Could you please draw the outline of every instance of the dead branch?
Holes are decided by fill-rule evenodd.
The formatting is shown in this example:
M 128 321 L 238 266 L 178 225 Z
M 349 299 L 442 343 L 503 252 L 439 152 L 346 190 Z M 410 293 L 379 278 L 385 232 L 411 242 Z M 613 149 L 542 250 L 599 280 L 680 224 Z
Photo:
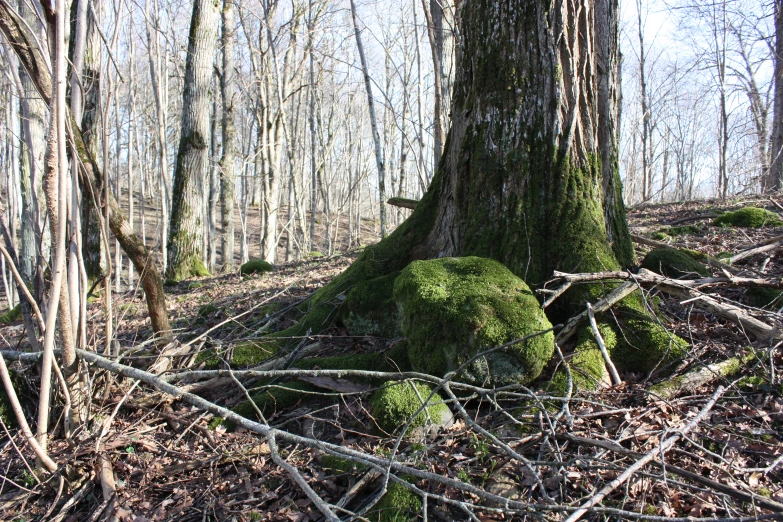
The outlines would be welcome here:
M 652 450 L 639 459 L 632 465 L 598 492 L 567 518 L 565 522 L 575 522 L 590 510 L 601 503 L 606 496 L 624 483 L 634 474 L 658 456 L 662 458 L 665 453 L 674 446 L 679 439 L 694 429 L 706 416 L 726 389 L 720 385 L 713 394 L 708 402 L 697 415 L 680 430 L 661 442 L 660 446 Z
M 728 377 L 738 372 L 742 366 L 753 359 L 755 354 L 751 352 L 750 353 L 723 361 L 705 366 L 686 374 L 673 377 L 667 380 L 652 386 L 648 391 L 661 399 L 669 400 L 681 394 L 691 392 L 706 384 L 723 377 Z
M 776 512 L 783 512 L 783 504 L 751 492 L 744 492 L 722 483 L 710 479 L 701 475 L 667 463 L 665 467 L 665 471 L 708 487 L 743 502 L 748 502 Z M 627 456 L 637 459 L 644 457 L 643 453 L 630 450 L 614 442 L 587 438 L 567 433 L 557 435 L 558 439 L 601 448 L 618 454 Z M 653 459 L 650 464 L 663 469 L 664 465 Z
M 418 201 L 406 198 L 398 197 L 394 197 L 387 200 L 387 204 L 394 206 L 410 209 L 412 210 L 416 208 Z
M 559 272 L 554 273 L 555 277 L 559 277 L 569 282 L 584 282 L 617 279 L 632 279 L 644 286 L 653 286 L 657 289 L 683 300 L 699 300 L 700 307 L 713 314 L 738 324 L 747 332 L 753 335 L 759 340 L 766 341 L 779 339 L 783 338 L 783 332 L 777 327 L 769 325 L 752 316 L 740 307 L 727 303 L 722 303 L 713 297 L 696 290 L 699 286 L 725 284 L 739 285 L 739 282 L 764 282 L 765 286 L 773 288 L 782 287 L 783 282 L 742 278 L 711 278 L 699 280 L 675 280 L 641 268 L 638 274 L 619 271 L 582 274 L 571 274 Z

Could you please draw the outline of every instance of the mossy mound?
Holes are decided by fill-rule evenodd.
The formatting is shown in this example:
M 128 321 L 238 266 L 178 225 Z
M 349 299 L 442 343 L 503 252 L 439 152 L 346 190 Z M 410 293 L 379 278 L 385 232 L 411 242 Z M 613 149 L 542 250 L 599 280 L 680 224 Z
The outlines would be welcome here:
M 689 345 L 686 341 L 668 331 L 661 325 L 643 308 L 639 298 L 632 294 L 611 314 L 603 314 L 599 316 L 598 329 L 603 339 L 609 355 L 618 371 L 638 373 L 644 375 L 681 358 L 686 354 Z M 584 325 L 577 336 L 577 343 L 569 361 L 574 393 L 580 390 L 595 390 L 601 382 L 609 382 L 604 358 L 594 337 L 592 330 L 588 325 Z M 550 393 L 561 395 L 567 391 L 567 375 L 565 370 L 559 370 L 552 380 L 549 389 Z
M 394 285 L 394 298 L 400 310 L 401 327 L 408 341 L 410 361 L 414 370 L 435 375 L 443 375 L 458 368 L 478 353 L 514 340 L 551 328 L 551 324 L 543 313 L 537 300 L 525 283 L 497 261 L 476 257 L 465 257 L 413 262 L 403 270 Z M 549 332 L 516 344 L 502 351 L 496 351 L 474 361 L 460 373 L 459 378 L 469 382 L 496 385 L 530 382 L 538 376 L 554 351 L 553 333 Z
M 243 275 L 255 274 L 257 273 L 261 274 L 272 271 L 274 269 L 273 265 L 268 262 L 261 259 L 251 259 L 245 263 L 240 266 L 240 274 Z
M 328 454 L 324 454 L 320 460 L 321 465 L 324 469 L 328 469 L 338 474 L 346 474 L 355 471 L 365 469 L 366 465 L 339 456 Z
M 688 276 L 692 277 L 696 275 L 707 277 L 711 274 L 708 269 L 687 252 L 676 248 L 657 248 L 648 253 L 641 265 L 642 267 L 665 276 L 675 278 L 680 278 Z
M 395 272 L 388 275 L 358 283 L 346 296 L 338 311 L 339 318 L 349 331 L 351 335 L 373 335 L 392 338 L 400 336 L 402 332 L 399 326 L 397 306 L 393 299 L 394 283 L 400 272 Z
M 413 522 L 422 508 L 422 501 L 416 494 L 403 485 L 395 482 L 388 485 L 386 493 L 368 514 L 368 519 L 374 522 Z
M 698 234 L 702 233 L 702 229 L 695 225 L 683 225 L 681 226 L 675 226 L 665 229 L 666 233 L 672 236 L 686 235 L 693 234 Z
M 0 324 L 8 324 L 15 321 L 20 319 L 22 316 L 21 304 L 17 304 L 15 307 L 0 315 Z
M 318 251 L 313 251 L 308 254 L 308 257 L 313 258 L 317 258 L 324 257 L 324 254 Z
M 668 241 L 672 239 L 670 235 L 663 231 L 658 231 L 654 233 L 653 233 L 651 237 L 653 240 L 660 241 Z
M 718 226 L 729 226 L 751 228 L 759 228 L 765 226 L 782 226 L 783 222 L 777 214 L 762 208 L 752 207 L 745 207 L 734 211 L 726 212 L 713 220 L 713 225 Z
M 209 303 L 202 305 L 198 308 L 197 315 L 203 318 L 211 315 L 219 311 L 219 308 L 212 303 Z
M 238 343 L 226 352 L 225 356 L 230 362 L 233 367 L 251 367 L 259 364 L 277 354 L 280 349 L 279 344 L 273 339 L 270 340 L 264 339 L 263 340 L 245 341 Z M 213 369 L 218 367 L 223 359 L 213 350 L 206 350 L 200 353 L 196 360 L 197 364 L 203 362 L 206 369 Z
M 417 414 L 410 422 L 406 434 L 410 434 L 413 429 L 423 426 L 428 423 L 428 416 L 434 425 L 441 425 L 451 420 L 452 416 L 450 411 L 440 396 L 436 394 L 430 398 L 432 390 L 428 385 L 411 381 L 402 381 L 387 385 L 377 391 L 372 398 L 372 413 L 379 428 L 385 433 L 392 434 L 406 423 L 426 401 L 428 406 Z
M 783 299 L 780 298 L 783 294 L 780 290 L 770 288 L 748 288 L 745 293 L 751 305 L 756 307 L 763 308 L 772 307 L 779 308 L 783 306 Z

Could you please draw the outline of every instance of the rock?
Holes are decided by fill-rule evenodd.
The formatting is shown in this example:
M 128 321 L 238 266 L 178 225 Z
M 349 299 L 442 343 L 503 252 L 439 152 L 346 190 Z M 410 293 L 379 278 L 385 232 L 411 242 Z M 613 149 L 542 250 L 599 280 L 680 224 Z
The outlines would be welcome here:
M 241 265 L 240 270 L 240 274 L 247 275 L 257 273 L 261 273 L 261 274 L 272 271 L 274 269 L 273 265 L 268 262 L 261 259 L 252 259 Z
M 408 340 L 410 360 L 413 370 L 440 376 L 457 369 L 478 353 L 526 336 L 552 328 L 533 293 L 523 281 L 496 260 L 475 257 L 413 261 L 402 271 L 394 285 L 394 298 L 398 306 L 402 331 Z M 554 334 L 548 332 L 478 358 L 461 371 L 457 377 L 463 381 L 494 386 L 530 382 L 538 376 L 554 352 Z
M 642 267 L 665 276 L 675 278 L 702 276 L 706 277 L 710 275 L 710 271 L 687 252 L 674 248 L 657 248 L 648 253 L 641 265 Z
M 397 306 L 393 299 L 394 283 L 400 272 L 394 273 L 367 281 L 360 282 L 349 291 L 338 312 L 339 318 L 353 336 L 370 335 L 390 338 L 402 335 L 399 325 Z
M 752 228 L 759 228 L 765 226 L 782 226 L 783 222 L 777 214 L 762 208 L 752 207 L 745 207 L 734 211 L 726 212 L 713 220 L 713 225 L 718 226 L 728 226 Z
M 427 402 L 427 407 L 418 413 L 411 421 L 405 435 L 410 438 L 418 438 L 439 427 L 452 425 L 453 415 L 440 395 L 435 394 L 430 398 L 432 390 L 428 385 L 418 382 L 407 380 L 399 382 L 390 383 L 377 391 L 372 398 L 372 413 L 379 428 L 385 433 L 394 434 Z

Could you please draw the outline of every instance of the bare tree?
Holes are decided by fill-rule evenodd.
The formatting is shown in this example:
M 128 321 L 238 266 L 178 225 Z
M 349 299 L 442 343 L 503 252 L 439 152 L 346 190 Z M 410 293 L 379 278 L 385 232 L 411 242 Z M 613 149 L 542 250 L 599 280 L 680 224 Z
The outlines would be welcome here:
M 208 275 L 203 262 L 203 250 L 202 233 L 204 217 L 203 206 L 203 185 L 208 178 L 209 166 L 208 138 L 210 134 L 210 88 L 213 71 L 213 56 L 217 40 L 219 21 L 219 11 L 215 0 L 194 0 L 184 79 L 181 132 L 174 175 L 174 183 L 172 195 L 172 209 L 168 242 L 168 262 L 166 272 L 168 279 L 180 280 L 196 275 Z

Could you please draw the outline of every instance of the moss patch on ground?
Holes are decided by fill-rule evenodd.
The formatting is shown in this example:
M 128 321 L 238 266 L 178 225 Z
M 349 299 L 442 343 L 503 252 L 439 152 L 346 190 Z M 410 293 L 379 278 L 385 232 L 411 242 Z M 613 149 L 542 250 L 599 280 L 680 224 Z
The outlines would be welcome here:
M 676 248 L 657 248 L 648 253 L 641 265 L 642 267 L 652 271 L 672 278 L 693 277 L 694 275 L 706 277 L 710 275 L 710 271 L 702 264 L 697 261 L 690 253 Z
M 371 402 L 372 413 L 379 428 L 385 433 L 392 434 L 405 424 L 426 401 L 427 407 L 417 414 L 411 421 L 406 432 L 426 424 L 429 418 L 433 424 L 438 425 L 445 421 L 451 416 L 448 407 L 437 393 L 430 398 L 433 389 L 422 383 L 407 380 L 389 384 L 378 390 L 374 395 Z
M 8 428 L 14 428 L 18 427 L 17 419 L 13 411 L 9 397 L 4 386 L 0 385 L 0 418 Z M 24 400 L 23 394 L 21 393 L 25 386 L 25 380 L 16 372 L 9 369 L 9 373 L 14 390 L 15 390 L 20 401 Z
M 396 337 L 401 335 L 398 319 L 397 307 L 393 299 L 394 282 L 400 272 L 395 272 L 378 278 L 360 282 L 348 292 L 338 311 L 338 315 L 343 323 L 352 335 L 375 335 L 385 337 Z
M 240 266 L 240 275 L 246 275 L 255 274 L 257 273 L 261 274 L 272 271 L 274 269 L 273 265 L 266 261 L 261 259 L 251 259 L 245 263 Z
M 611 359 L 619 372 L 631 372 L 645 375 L 659 368 L 663 368 L 673 362 L 682 358 L 687 352 L 689 345 L 686 341 L 665 329 L 649 311 L 645 309 L 640 297 L 634 294 L 624 300 L 613 312 L 598 315 L 598 328 Z M 605 361 L 589 325 L 584 325 L 577 336 L 577 342 L 569 362 L 574 394 L 580 390 L 594 390 L 607 376 Z M 563 368 L 554 375 L 549 387 L 550 393 L 563 395 L 567 390 L 567 374 Z
M 537 300 L 525 283 L 496 260 L 474 257 L 465 257 L 413 262 L 401 272 L 394 285 L 394 297 L 400 311 L 401 325 L 409 346 L 408 354 L 414 370 L 440 376 L 457 369 L 478 353 L 551 328 L 551 324 L 543 313 Z M 459 378 L 471 382 L 498 385 L 529 382 L 538 376 L 554 351 L 553 333 L 547 332 L 500 351 L 496 351 L 474 361 L 461 371 Z
M 779 308 L 783 306 L 783 299 L 780 298 L 783 294 L 780 290 L 769 288 L 761 288 L 756 287 L 752 288 L 748 288 L 745 293 L 752 306 L 762 308 L 772 307 Z
M 783 222 L 777 214 L 762 208 L 752 207 L 745 207 L 734 211 L 726 212 L 713 220 L 713 225 L 718 226 L 729 226 L 751 228 L 758 228 L 766 226 L 782 226 Z
M 7 324 L 20 319 L 22 316 L 21 304 L 17 304 L 15 307 L 0 315 L 0 324 Z
M 233 346 L 226 355 L 232 366 L 239 367 L 252 367 L 270 358 L 278 353 L 280 349 L 279 341 L 272 339 L 260 339 L 240 342 Z M 199 354 L 196 360 L 197 364 L 203 362 L 206 369 L 215 369 L 223 362 L 223 358 L 214 350 L 205 350 Z
M 387 492 L 368 514 L 369 521 L 378 522 L 411 522 L 417 519 L 417 515 L 421 510 L 423 505 L 421 499 L 409 489 L 403 485 L 395 482 L 388 485 Z
M 293 406 L 305 397 L 312 397 L 313 392 L 323 392 L 323 390 L 318 388 L 311 384 L 300 381 L 295 381 L 271 385 L 265 384 L 263 390 L 255 392 L 251 396 L 256 406 L 265 416 Z M 233 407 L 232 411 L 248 419 L 259 420 L 256 410 L 248 400 Z

